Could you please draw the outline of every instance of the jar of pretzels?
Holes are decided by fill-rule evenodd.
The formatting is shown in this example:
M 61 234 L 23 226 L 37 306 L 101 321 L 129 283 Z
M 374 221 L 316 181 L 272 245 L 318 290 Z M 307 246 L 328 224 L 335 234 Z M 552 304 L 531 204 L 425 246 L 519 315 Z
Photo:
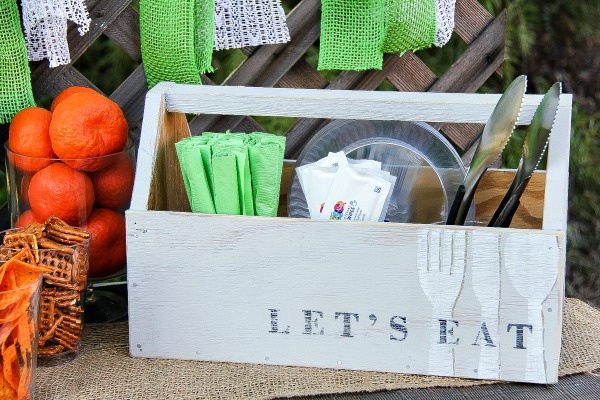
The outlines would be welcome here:
M 72 360 L 77 357 L 81 343 L 88 269 L 89 265 L 89 246 L 91 235 L 84 229 L 70 226 L 55 216 L 49 218 L 43 223 L 32 223 L 24 227 L 1 232 L 0 261 L 9 259 L 16 253 L 25 248 L 29 248 L 36 264 L 47 268 L 51 271 L 44 274 L 40 299 L 38 338 L 38 365 L 43 366 L 58 365 Z

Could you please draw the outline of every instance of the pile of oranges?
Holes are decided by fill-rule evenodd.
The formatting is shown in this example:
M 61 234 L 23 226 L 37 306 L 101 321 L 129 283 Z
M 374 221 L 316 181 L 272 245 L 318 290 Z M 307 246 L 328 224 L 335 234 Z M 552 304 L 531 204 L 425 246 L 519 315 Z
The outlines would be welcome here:
M 134 176 L 133 162 L 125 151 L 128 137 L 128 126 L 122 111 L 116 103 L 91 88 L 72 87 L 63 91 L 54 99 L 50 111 L 37 107 L 24 109 L 15 116 L 9 128 L 8 155 L 9 162 L 21 173 L 20 191 L 22 209 L 30 208 L 21 214 L 15 224 L 16 228 L 34 222 L 42 222 L 53 214 L 71 225 L 83 227 L 92 234 L 89 276 L 97 278 L 111 275 L 123 267 L 126 261 L 125 240 L 125 221 L 122 211 L 128 207 L 131 198 Z

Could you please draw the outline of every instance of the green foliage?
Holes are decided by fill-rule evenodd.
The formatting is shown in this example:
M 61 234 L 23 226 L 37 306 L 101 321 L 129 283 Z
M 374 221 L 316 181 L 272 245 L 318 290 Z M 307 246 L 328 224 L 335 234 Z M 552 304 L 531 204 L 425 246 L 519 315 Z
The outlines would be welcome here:
M 589 115 L 577 107 L 574 109 L 571 152 L 568 242 L 567 260 L 568 264 L 567 294 L 588 300 L 600 306 L 600 272 L 597 267 L 600 262 L 600 113 Z
M 94 43 L 77 61 L 74 66 L 101 90 L 108 96 L 134 71 L 137 66 L 123 50 L 106 36 L 101 35 Z
M 572 121 L 573 125 L 572 134 L 570 176 L 571 174 L 571 216 L 578 219 L 593 222 L 595 226 L 593 234 L 586 236 L 583 243 L 574 234 L 572 245 L 576 247 L 588 246 L 590 240 L 594 240 L 598 245 L 600 243 L 600 199 L 600 114 L 588 115 L 580 110 L 579 107 L 575 107 Z

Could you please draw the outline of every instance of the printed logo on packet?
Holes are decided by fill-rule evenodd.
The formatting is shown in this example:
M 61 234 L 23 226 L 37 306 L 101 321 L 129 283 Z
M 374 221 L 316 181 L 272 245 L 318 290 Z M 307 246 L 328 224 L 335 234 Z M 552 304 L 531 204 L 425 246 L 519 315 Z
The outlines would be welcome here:
M 334 206 L 334 211 L 330 214 L 330 219 L 335 220 L 339 220 L 342 218 L 345 205 L 345 203 L 341 201 L 338 201 Z

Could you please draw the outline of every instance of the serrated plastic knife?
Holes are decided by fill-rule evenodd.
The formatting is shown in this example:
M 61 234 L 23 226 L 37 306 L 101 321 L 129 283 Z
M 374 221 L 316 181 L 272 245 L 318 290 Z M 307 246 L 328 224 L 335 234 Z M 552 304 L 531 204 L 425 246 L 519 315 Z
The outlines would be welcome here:
M 463 225 L 473 199 L 475 191 L 483 174 L 500 156 L 508 141 L 516 125 L 521 109 L 523 98 L 526 90 L 527 82 L 527 77 L 523 75 L 518 77 L 513 81 L 497 103 L 485 127 L 475 152 L 468 172 L 463 183 L 458 189 L 446 221 L 447 225 Z
M 508 227 L 520 203 L 520 198 L 524 191 L 533 173 L 541 161 L 546 149 L 550 136 L 559 105 L 561 90 L 561 83 L 555 83 L 546 94 L 543 98 L 535 113 L 524 141 L 523 152 L 519 165 L 512 183 L 491 220 L 488 226 L 503 227 Z

